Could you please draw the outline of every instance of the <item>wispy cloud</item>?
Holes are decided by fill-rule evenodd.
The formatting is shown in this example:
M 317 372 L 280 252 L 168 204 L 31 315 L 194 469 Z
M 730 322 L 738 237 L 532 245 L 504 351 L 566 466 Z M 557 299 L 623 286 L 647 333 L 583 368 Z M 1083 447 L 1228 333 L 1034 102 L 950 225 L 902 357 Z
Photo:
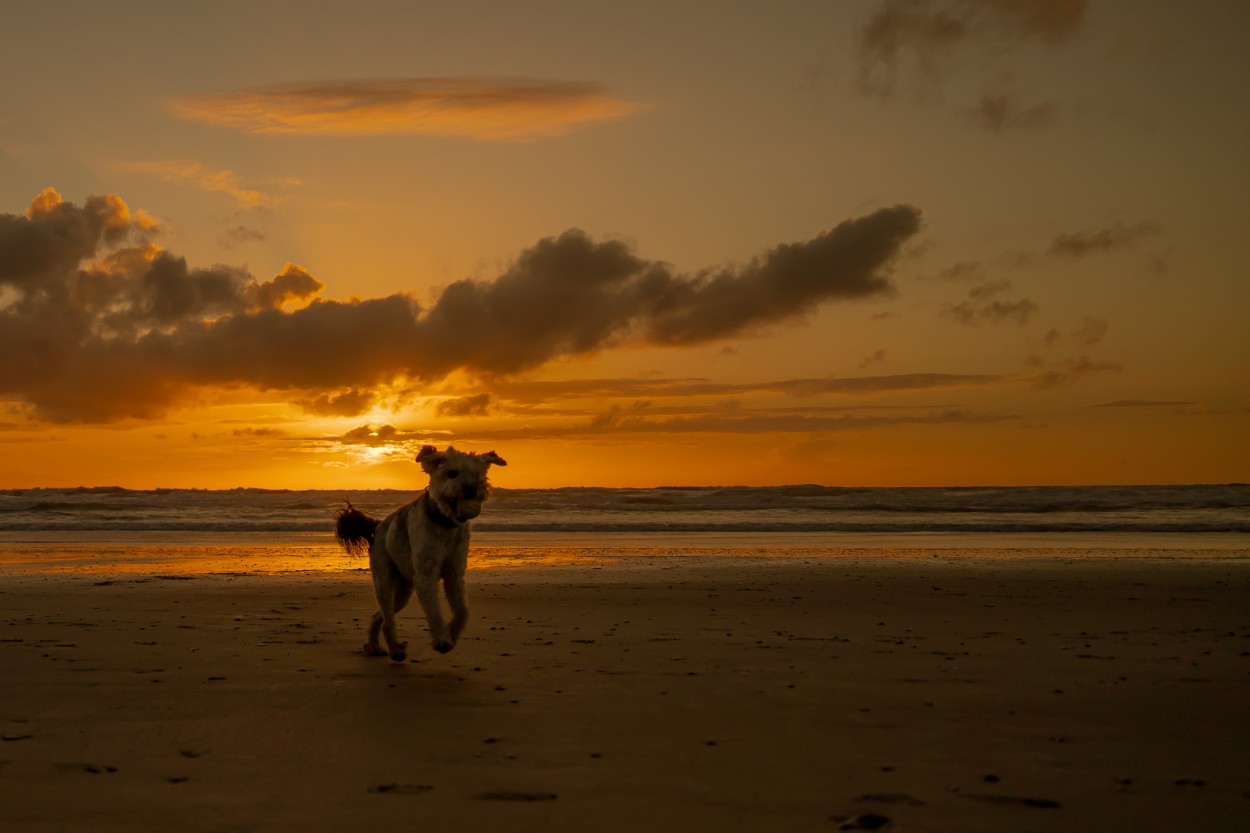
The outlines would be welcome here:
M 1050 125 L 1054 120 L 1057 109 L 1055 104 L 1046 102 L 1025 106 L 1020 104 L 1013 94 L 984 94 L 975 106 L 968 109 L 968 117 L 973 124 L 994 131 L 1003 131 L 1013 129 L 1041 128 Z
M 976 65 L 983 76 L 1007 80 L 1015 76 L 1015 54 L 1025 46 L 1057 47 L 1070 39 L 1083 23 L 1088 0 L 883 0 L 860 33 L 858 85 L 862 93 L 887 99 L 906 89 L 923 96 L 943 88 L 947 77 Z M 1016 91 L 984 90 L 977 102 L 965 111 L 971 124 L 994 131 L 1048 126 L 1058 110 L 1052 102 L 1020 105 Z
M 1020 325 L 1026 324 L 1038 309 L 1037 304 L 1026 298 L 1012 301 L 998 299 L 994 297 L 1011 288 L 1011 282 L 1006 280 L 980 282 L 968 290 L 968 299 L 945 309 L 945 314 L 965 325 L 972 325 L 985 321 L 991 322 L 1012 321 Z
M 1168 400 L 1118 400 L 1109 402 L 1096 404 L 1090 407 L 1103 408 L 1146 408 L 1176 406 L 1191 406 L 1196 403 L 1190 401 Z
M 375 80 L 348 80 L 279 86 L 177 98 L 171 104 L 174 113 L 184 118 L 263 134 L 341 135 L 411 134 L 467 137 L 488 140 L 511 140 L 561 135 L 583 124 L 620 118 L 636 113 L 647 105 L 615 97 L 599 85 L 581 82 L 513 79 L 439 78 L 404 78 Z
M 225 249 L 229 249 L 239 245 L 264 241 L 267 237 L 264 232 L 241 225 L 236 225 L 222 234 L 218 241 L 220 246 Z
M 1066 361 L 1058 368 L 1025 377 L 1024 381 L 1032 387 L 1043 390 L 1067 386 L 1075 383 L 1081 379 L 1091 375 L 1110 372 L 1117 373 L 1123 369 L 1116 363 L 1095 361 L 1083 355 Z
M 906 414 L 892 413 L 856 414 L 833 408 L 781 409 L 748 409 L 732 407 L 693 409 L 678 413 L 663 409 L 652 409 L 646 402 L 627 407 L 613 406 L 594 413 L 582 413 L 571 419 L 548 420 L 540 424 L 483 426 L 480 422 L 462 429 L 434 433 L 426 430 L 364 425 L 338 436 L 318 438 L 313 443 L 334 446 L 386 446 L 398 449 L 413 449 L 437 436 L 443 441 L 488 441 L 615 438 L 627 435 L 683 435 L 700 433 L 756 435 L 767 434 L 826 434 L 834 432 L 941 425 L 981 425 L 1016 421 L 1020 418 L 1015 414 L 979 413 L 958 409 Z
M 170 160 L 140 161 L 124 163 L 120 166 L 125 171 L 154 175 L 169 183 L 194 186 L 206 191 L 224 193 L 231 197 L 244 209 L 271 208 L 281 200 L 278 194 L 245 184 L 243 178 L 235 172 L 227 169 L 214 169 L 196 160 L 174 159 Z M 286 186 L 299 184 L 298 180 L 291 178 L 267 181 Z
M 799 397 L 833 394 L 860 396 L 896 392 L 948 389 L 987 385 L 1002 381 L 1005 377 L 994 374 L 907 373 L 869 376 L 796 378 L 739 383 L 718 382 L 700 378 L 662 378 L 650 379 L 628 378 L 580 379 L 554 381 L 497 379 L 490 385 L 497 398 L 516 403 L 538 403 L 583 398 L 629 398 L 734 397 L 755 394 L 782 394 Z
M 1050 246 L 1049 254 L 1077 258 L 1131 248 L 1142 240 L 1160 234 L 1162 230 L 1160 226 L 1151 222 L 1140 222 L 1130 225 L 1115 223 L 1099 228 L 1061 234 L 1055 237 Z

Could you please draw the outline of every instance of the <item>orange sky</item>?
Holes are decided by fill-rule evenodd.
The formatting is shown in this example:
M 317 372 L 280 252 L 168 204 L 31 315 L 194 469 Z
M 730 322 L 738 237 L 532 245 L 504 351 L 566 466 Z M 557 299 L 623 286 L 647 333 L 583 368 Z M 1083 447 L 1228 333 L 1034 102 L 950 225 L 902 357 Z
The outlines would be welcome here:
M 499 452 L 511 464 L 493 475 L 500 486 L 776 484 L 916 485 L 1225 482 L 1250 480 L 1250 292 L 1243 224 L 1250 138 L 1250 57 L 1238 41 L 1250 14 L 1239 8 L 1098 0 L 816 0 L 762 5 L 534 3 L 216 4 L 211 10 L 140 2 L 119 10 L 23 5 L 0 36 L 0 378 L 0 488 L 47 486 L 355 488 L 419 486 L 414 450 L 425 443 Z

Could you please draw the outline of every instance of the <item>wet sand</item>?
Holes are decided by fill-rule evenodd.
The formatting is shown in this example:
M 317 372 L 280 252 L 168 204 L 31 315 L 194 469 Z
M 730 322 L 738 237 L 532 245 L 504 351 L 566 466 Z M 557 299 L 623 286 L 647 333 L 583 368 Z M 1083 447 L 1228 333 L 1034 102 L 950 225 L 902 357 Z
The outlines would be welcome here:
M 452 654 L 429 649 L 419 609 L 404 610 L 400 626 L 413 658 L 402 665 L 362 655 L 363 623 L 372 609 L 367 575 L 361 572 L 260 575 L 0 573 L 0 829 L 13 830 L 335 831 L 428 828 L 504 831 L 1011 830 L 1240 831 L 1250 813 L 1250 562 L 1233 558 L 990 558 L 949 554 L 924 558 L 707 557 L 471 568 L 472 627 Z

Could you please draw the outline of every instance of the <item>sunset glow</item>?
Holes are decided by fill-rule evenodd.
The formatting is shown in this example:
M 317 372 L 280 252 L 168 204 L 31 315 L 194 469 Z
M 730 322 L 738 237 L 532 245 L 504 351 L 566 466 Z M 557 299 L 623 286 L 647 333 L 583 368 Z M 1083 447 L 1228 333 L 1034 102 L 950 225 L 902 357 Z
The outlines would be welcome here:
M 478 3 L 477 15 L 407 3 L 358 17 L 348 6 L 279 3 L 130 15 L 85 8 L 72 28 L 51 5 L 16 8 L 0 58 L 0 350 L 0 488 L 93 485 L 133 487 L 406 488 L 421 485 L 413 454 L 424 444 L 501 452 L 510 463 L 492 476 L 498 486 L 778 484 L 913 485 L 1244 482 L 1250 475 L 1250 258 L 1241 238 L 1250 120 L 1244 94 L 1250 59 L 1238 40 L 1246 12 L 1124 2 L 864 2 L 591 9 L 557 2 L 540 15 L 511 3 Z M 104 42 L 117 83 L 83 86 L 81 62 L 45 60 L 48 49 L 76 56 Z M 942 38 L 930 24 L 942 15 L 961 24 Z

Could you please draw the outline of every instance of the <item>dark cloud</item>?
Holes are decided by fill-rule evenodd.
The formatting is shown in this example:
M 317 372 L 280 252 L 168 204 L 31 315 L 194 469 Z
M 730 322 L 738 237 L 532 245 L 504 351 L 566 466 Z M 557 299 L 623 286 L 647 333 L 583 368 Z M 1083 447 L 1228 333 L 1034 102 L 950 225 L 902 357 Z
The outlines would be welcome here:
M 345 391 L 326 393 L 307 399 L 300 400 L 296 403 L 307 412 L 324 416 L 357 416 L 370 409 L 375 399 L 371 392 L 355 388 L 351 388 Z
M 367 445 L 377 445 L 407 439 L 407 432 L 402 432 L 393 425 L 385 424 L 377 427 L 366 424 L 350 430 L 341 436 L 339 441 L 346 444 Z
M 877 296 L 893 291 L 887 272 L 903 244 L 919 230 L 919 210 L 899 205 L 844 222 L 811 240 L 774 247 L 746 265 L 679 274 L 662 262 L 645 260 L 620 241 L 596 242 L 577 229 L 537 243 L 494 281 L 459 281 L 448 286 L 427 310 L 407 293 L 365 300 L 333 301 L 316 298 L 323 285 L 302 268 L 289 264 L 272 280 L 258 281 L 243 269 L 221 266 L 199 269 L 147 242 L 142 225 L 118 197 L 92 197 L 80 208 L 48 191 L 35 201 L 25 216 L 0 215 L 0 339 L 0 351 L 19 359 L 0 366 L 0 395 L 26 402 L 40 418 L 62 421 L 94 421 L 157 416 L 201 386 L 244 386 L 297 392 L 311 410 L 342 412 L 364 406 L 363 389 L 401 379 L 433 381 L 457 370 L 484 375 L 512 374 L 561 358 L 630 343 L 682 345 L 734 338 L 805 316 L 825 301 Z
M 1099 254 L 1131 247 L 1143 239 L 1158 235 L 1161 231 L 1161 227 L 1151 222 L 1142 222 L 1131 225 L 1117 223 L 1101 228 L 1058 235 L 1052 242 L 1049 250 L 1051 254 L 1078 258 L 1093 254 Z
M 491 396 L 487 392 L 470 396 L 454 398 L 442 401 L 437 405 L 436 413 L 441 416 L 449 416 L 456 417 L 485 415 L 489 411 L 491 403 Z
M 269 281 L 248 286 L 245 295 L 253 307 L 261 309 L 269 309 L 278 308 L 291 301 L 301 302 L 313 298 L 324 288 L 324 284 L 317 280 L 303 268 L 295 264 L 287 263 L 279 274 Z

